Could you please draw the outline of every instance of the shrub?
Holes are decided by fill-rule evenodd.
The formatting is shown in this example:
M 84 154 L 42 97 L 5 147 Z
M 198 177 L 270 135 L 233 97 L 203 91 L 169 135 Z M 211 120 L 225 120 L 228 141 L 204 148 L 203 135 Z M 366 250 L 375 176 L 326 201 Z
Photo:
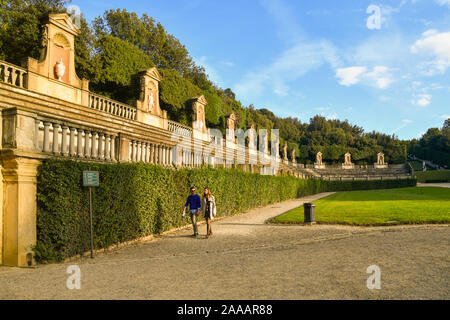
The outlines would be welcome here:
M 415 172 L 418 182 L 422 183 L 443 182 L 450 182 L 450 170 L 432 170 L 434 171 L 416 172 Z
M 190 220 L 181 218 L 181 212 L 191 185 L 196 186 L 200 194 L 207 185 L 216 197 L 218 216 L 232 215 L 253 208 L 325 191 L 337 191 L 405 187 L 415 185 L 415 180 L 369 181 L 325 181 L 313 179 L 308 180 L 300 179 L 290 176 L 268 176 L 248 173 L 233 169 L 214 169 L 210 168 L 174 170 L 146 164 L 93 164 L 64 160 L 48 159 L 39 168 L 37 190 L 37 244 L 34 249 L 37 261 L 55 260 L 59 261 L 88 251 L 90 246 L 89 211 L 89 189 L 82 187 L 82 171 L 90 169 L 100 172 L 100 186 L 93 189 L 93 209 L 94 245 L 96 249 L 154 234 L 158 234 L 173 228 L 188 224 Z

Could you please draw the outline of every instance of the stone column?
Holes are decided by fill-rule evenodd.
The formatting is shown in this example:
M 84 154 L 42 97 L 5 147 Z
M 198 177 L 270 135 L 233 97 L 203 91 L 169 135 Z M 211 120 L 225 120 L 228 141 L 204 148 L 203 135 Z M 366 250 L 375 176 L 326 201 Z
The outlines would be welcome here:
M 3 170 L 2 168 L 3 182 L 3 239 L 2 264 L 13 266 L 28 266 L 34 264 L 32 247 L 36 244 L 36 184 L 37 168 L 41 162 L 37 160 L 12 156 L 11 158 L 2 158 Z

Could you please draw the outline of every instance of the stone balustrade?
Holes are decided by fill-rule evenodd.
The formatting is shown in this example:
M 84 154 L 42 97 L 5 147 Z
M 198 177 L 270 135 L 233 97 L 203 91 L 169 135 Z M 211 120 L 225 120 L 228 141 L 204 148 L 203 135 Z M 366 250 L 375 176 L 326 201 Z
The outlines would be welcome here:
M 26 89 L 27 87 L 26 76 L 27 78 L 27 72 L 26 70 L 22 68 L 8 63 L 3 61 L 0 61 L 0 81 L 14 86 Z
M 64 123 L 55 119 L 43 118 L 38 118 L 36 121 L 35 145 L 37 150 L 51 156 L 74 158 L 90 161 L 111 162 L 115 162 L 118 160 L 117 151 L 117 135 L 104 132 L 102 130 L 83 128 L 79 126 Z
M 163 144 L 157 143 L 147 142 L 135 140 L 131 140 L 129 147 L 129 162 L 141 162 L 164 166 L 171 166 L 173 162 L 173 148 Z
M 109 114 L 124 118 L 131 120 L 135 120 L 137 112 L 136 108 L 102 96 L 96 94 L 90 93 L 89 96 L 89 107 Z
M 194 130 L 190 127 L 186 126 L 174 121 L 168 120 L 168 130 L 181 136 L 188 137 L 192 137 L 192 130 Z

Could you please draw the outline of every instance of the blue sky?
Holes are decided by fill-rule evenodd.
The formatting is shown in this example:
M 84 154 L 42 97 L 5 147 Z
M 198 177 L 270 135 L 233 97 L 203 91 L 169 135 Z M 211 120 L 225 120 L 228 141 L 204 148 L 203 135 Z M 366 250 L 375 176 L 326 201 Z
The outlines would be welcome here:
M 266 107 L 281 117 L 293 116 L 305 122 L 318 113 L 328 118 L 346 119 L 368 131 L 375 130 L 408 139 L 419 137 L 430 127 L 441 127 L 445 119 L 450 117 L 450 0 L 394 0 L 376 1 L 354 0 L 323 0 L 311 1 L 289 0 L 222 0 L 94 1 L 76 0 L 71 3 L 78 6 L 89 22 L 109 8 L 124 8 L 139 14 L 146 13 L 162 23 L 168 32 L 174 34 L 187 48 L 197 64 L 204 66 L 211 79 L 222 88 L 231 88 L 245 107 L 251 104 L 258 108 Z M 380 13 L 379 25 L 374 19 L 378 9 Z

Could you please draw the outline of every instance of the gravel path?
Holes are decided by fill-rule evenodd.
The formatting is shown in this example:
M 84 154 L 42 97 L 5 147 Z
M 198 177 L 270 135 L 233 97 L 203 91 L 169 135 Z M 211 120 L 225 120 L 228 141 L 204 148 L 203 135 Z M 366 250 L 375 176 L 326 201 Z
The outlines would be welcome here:
M 200 226 L 201 236 L 197 239 L 190 237 L 192 229 L 186 229 L 166 234 L 153 241 L 138 244 L 119 250 L 98 254 L 94 260 L 85 258 L 62 264 L 43 265 L 28 269 L 0 267 L 0 299 L 450 299 L 450 257 L 449 253 L 450 235 L 448 225 L 362 228 L 358 227 L 318 225 L 305 226 L 267 225 L 265 221 L 302 204 L 329 195 L 321 194 L 253 210 L 245 214 L 226 218 L 213 223 L 214 238 L 204 239 L 206 226 Z M 79 265 L 81 272 L 81 290 L 68 290 L 66 286 L 66 268 L 71 265 Z M 369 290 L 365 284 L 369 275 L 365 270 L 372 264 L 381 267 L 382 290 Z

